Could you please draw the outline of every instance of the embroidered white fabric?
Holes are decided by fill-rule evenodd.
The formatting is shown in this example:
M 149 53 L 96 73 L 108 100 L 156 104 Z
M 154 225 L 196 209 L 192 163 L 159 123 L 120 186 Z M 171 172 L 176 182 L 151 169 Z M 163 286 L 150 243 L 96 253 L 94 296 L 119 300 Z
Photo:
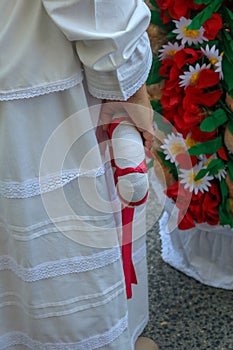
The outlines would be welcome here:
M 28 335 L 22 332 L 11 332 L 4 335 L 0 337 L 0 349 L 4 349 L 11 346 L 22 345 L 26 346 L 30 349 L 37 350 L 92 350 L 100 348 L 107 345 L 112 342 L 116 339 L 124 332 L 127 327 L 128 323 L 128 314 L 126 314 L 118 323 L 106 332 L 83 340 L 76 343 L 42 343 L 29 337 Z
M 19 99 L 26 99 L 55 92 L 63 91 L 71 88 L 77 85 L 82 81 L 83 77 L 81 73 L 78 74 L 67 79 L 61 81 L 57 81 L 45 84 L 40 86 L 27 88 L 16 91 L 16 90 L 8 92 L 0 92 L 0 101 L 9 101 Z
M 39 178 L 28 179 L 28 180 L 21 182 L 12 182 L 0 181 L 0 196 L 7 198 L 27 198 L 55 190 L 62 187 L 70 182 L 80 176 L 93 177 L 102 176 L 105 172 L 105 167 L 104 165 L 99 168 L 86 171 L 82 171 L 79 169 L 73 169 L 65 170 L 59 174 L 52 174 Z
M 123 101 L 129 98 L 143 85 L 147 78 L 151 67 L 152 62 L 152 58 L 151 51 L 147 49 L 147 52 L 142 53 L 145 55 L 144 64 L 139 65 L 135 67 L 134 72 L 131 68 L 135 66 L 135 62 L 127 62 L 129 68 L 131 69 L 127 72 L 125 63 L 124 67 L 125 72 L 122 72 L 122 84 L 121 91 L 119 91 L 119 76 L 117 79 L 116 87 L 116 91 L 111 91 L 108 87 L 106 82 L 111 81 L 110 89 L 115 85 L 112 83 L 113 79 L 109 81 L 109 72 L 100 74 L 98 71 L 98 76 L 96 76 L 96 72 L 89 69 L 85 67 L 85 69 L 88 85 L 89 90 L 92 95 L 99 99 L 118 100 Z M 100 81 L 105 81 L 105 83 L 99 84 Z M 117 75 L 120 75 L 119 71 Z M 146 45 L 146 43 L 143 44 Z
M 55 261 L 45 262 L 36 266 L 32 268 L 26 268 L 22 266 L 17 264 L 15 260 L 9 256 L 0 256 L 0 271 L 9 270 L 15 273 L 18 277 L 24 281 L 28 282 L 32 282 L 53 277 L 67 274 L 84 272 L 100 268 L 101 267 L 109 265 L 120 259 L 121 256 L 119 248 L 114 248 L 112 249 L 104 250 L 103 252 L 91 255 L 91 256 L 74 257 L 72 258 L 62 259 Z

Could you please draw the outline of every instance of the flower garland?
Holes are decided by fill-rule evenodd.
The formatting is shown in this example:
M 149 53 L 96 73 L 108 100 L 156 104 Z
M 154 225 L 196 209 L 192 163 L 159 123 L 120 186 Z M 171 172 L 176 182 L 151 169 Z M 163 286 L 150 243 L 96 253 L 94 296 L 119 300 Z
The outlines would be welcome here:
M 173 200 L 178 210 L 178 227 L 183 230 L 191 228 L 200 223 L 207 223 L 211 225 L 233 226 L 233 141 L 233 102 L 233 1 L 209 0 L 150 0 L 152 17 L 150 24 L 160 26 L 166 33 L 166 41 L 154 55 L 153 63 L 148 82 L 148 90 L 152 86 L 163 83 L 159 100 L 151 98 L 154 110 L 162 114 L 163 118 L 159 121 L 156 113 L 155 120 L 159 129 L 166 132 L 159 145 L 154 151 L 156 159 L 166 168 L 165 177 L 169 177 L 165 191 L 166 195 Z

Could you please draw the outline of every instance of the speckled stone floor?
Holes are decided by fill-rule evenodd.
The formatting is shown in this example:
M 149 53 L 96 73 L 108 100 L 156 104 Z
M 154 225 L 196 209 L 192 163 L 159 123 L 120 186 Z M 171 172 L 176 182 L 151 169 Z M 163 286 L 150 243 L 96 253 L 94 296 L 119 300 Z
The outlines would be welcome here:
M 148 250 L 148 267 L 149 289 L 150 311 L 150 319 L 143 335 L 151 338 L 156 341 L 159 346 L 160 350 L 189 350 L 193 349 L 206 350 L 233 350 L 233 291 L 227 291 L 206 286 L 176 270 L 162 260 L 160 252 L 160 242 L 158 220 L 161 210 L 156 199 L 156 195 L 153 192 L 149 198 L 147 218 L 148 230 L 148 238 L 147 242 Z

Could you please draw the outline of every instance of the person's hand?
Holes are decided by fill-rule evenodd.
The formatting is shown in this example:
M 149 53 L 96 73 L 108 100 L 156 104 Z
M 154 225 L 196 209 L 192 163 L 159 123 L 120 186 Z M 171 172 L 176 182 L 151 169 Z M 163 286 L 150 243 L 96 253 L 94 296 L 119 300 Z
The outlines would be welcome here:
M 111 123 L 112 117 L 115 113 L 122 112 L 126 112 L 142 135 L 144 142 L 145 147 L 150 150 L 152 146 L 154 140 L 153 117 L 153 111 L 147 94 L 146 85 L 144 84 L 139 90 L 126 101 L 119 101 L 105 100 L 102 105 L 100 115 L 101 121 L 103 125 L 103 130 L 108 131 L 109 125 Z

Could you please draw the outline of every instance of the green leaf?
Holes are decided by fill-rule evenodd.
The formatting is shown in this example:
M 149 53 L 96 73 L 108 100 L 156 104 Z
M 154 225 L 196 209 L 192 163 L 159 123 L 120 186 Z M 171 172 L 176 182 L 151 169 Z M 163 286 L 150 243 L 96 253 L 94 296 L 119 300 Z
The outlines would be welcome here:
M 152 5 L 157 8 L 157 4 L 155 0 L 149 0 Z
M 158 129 L 162 131 L 166 135 L 171 133 L 172 132 L 174 127 L 173 126 L 170 122 L 165 121 L 164 117 L 160 114 L 159 113 L 158 109 L 157 111 L 158 113 L 155 112 L 154 114 L 154 118 L 153 119 L 156 124 Z M 160 102 L 158 101 L 157 103 L 159 104 Z
M 209 163 L 207 167 L 207 170 L 208 168 L 210 174 L 213 175 L 217 174 L 219 170 L 224 169 L 225 165 L 223 160 L 219 158 L 215 159 L 212 159 Z
M 229 160 L 227 164 L 228 166 L 229 176 L 231 181 L 233 181 L 233 161 L 231 160 Z
M 231 120 L 227 125 L 228 128 L 233 135 L 233 121 Z
M 165 159 L 166 156 L 165 156 L 163 152 L 157 150 L 157 154 L 159 155 L 163 162 L 165 166 L 167 166 L 170 170 L 171 173 L 175 179 L 176 180 L 178 180 L 178 174 L 176 165 Z
M 160 27 L 161 28 L 167 29 L 166 28 L 166 27 L 162 21 L 160 14 L 160 11 L 158 10 L 151 10 L 151 23 L 156 25 Z
M 224 55 L 222 61 L 222 68 L 224 77 L 224 81 L 226 85 L 227 89 L 228 92 L 233 90 L 233 81 L 232 66 L 232 62 L 229 60 L 227 55 Z M 233 50 L 232 52 L 232 58 L 233 56 Z
M 147 164 L 147 169 L 151 169 L 152 168 L 154 163 L 154 159 L 151 159 Z
M 211 132 L 218 128 L 218 127 L 226 122 L 227 122 L 228 118 L 225 112 L 222 108 L 218 108 L 220 109 L 215 110 L 211 115 L 204 119 L 200 125 L 200 127 L 201 131 L 206 132 Z
M 229 193 L 227 185 L 225 181 L 224 180 L 223 178 L 220 182 L 220 189 L 222 198 L 222 202 L 224 202 L 227 197 L 228 199 L 228 193 Z
M 154 120 L 155 122 L 157 118 L 157 113 L 158 113 L 161 114 L 163 109 L 163 108 L 159 100 L 157 101 L 151 100 L 150 102 L 152 107 L 155 112 L 158 112 L 156 113 L 154 113 Z
M 223 144 L 221 135 L 215 139 L 208 141 L 200 143 L 199 143 L 195 145 L 189 149 L 189 154 L 197 156 L 201 154 L 208 154 L 212 153 L 217 152 L 217 150 L 221 148 Z
M 206 5 L 210 3 L 212 0 L 194 0 L 194 3 L 201 5 L 202 4 Z
M 224 6 L 222 9 L 222 16 L 223 22 L 224 24 L 225 22 L 230 29 L 232 33 L 233 31 L 233 14 L 228 8 Z
M 215 159 L 211 160 L 207 167 L 204 169 L 202 169 L 200 170 L 195 178 L 195 181 L 199 180 L 204 177 L 208 172 L 209 174 L 210 175 L 214 175 L 218 174 L 219 170 L 223 169 L 225 168 L 225 164 L 224 164 L 223 160 L 219 159 Z
M 159 70 L 161 66 L 162 65 L 160 60 L 159 60 L 158 56 L 154 56 L 152 61 L 152 65 L 150 71 L 149 76 L 146 83 L 148 85 L 150 85 L 158 83 L 164 79 L 164 78 L 160 75 Z
M 208 169 L 206 167 L 205 169 L 201 169 L 196 176 L 194 180 L 197 181 L 201 179 L 208 173 Z
M 186 28 L 189 30 L 195 30 L 200 29 L 200 28 L 206 20 L 207 20 L 212 17 L 213 12 L 217 12 L 220 7 L 221 7 L 223 0 L 211 0 L 213 1 L 208 1 L 208 6 L 203 9 L 198 15 L 196 15 L 192 21 L 192 23 Z
M 220 188 L 222 199 L 222 200 L 219 206 L 219 210 L 220 224 L 223 225 L 230 225 L 232 228 L 233 226 L 233 222 L 232 215 L 230 211 L 230 205 L 229 201 L 228 194 L 229 193 L 227 185 L 224 179 L 220 181 Z

